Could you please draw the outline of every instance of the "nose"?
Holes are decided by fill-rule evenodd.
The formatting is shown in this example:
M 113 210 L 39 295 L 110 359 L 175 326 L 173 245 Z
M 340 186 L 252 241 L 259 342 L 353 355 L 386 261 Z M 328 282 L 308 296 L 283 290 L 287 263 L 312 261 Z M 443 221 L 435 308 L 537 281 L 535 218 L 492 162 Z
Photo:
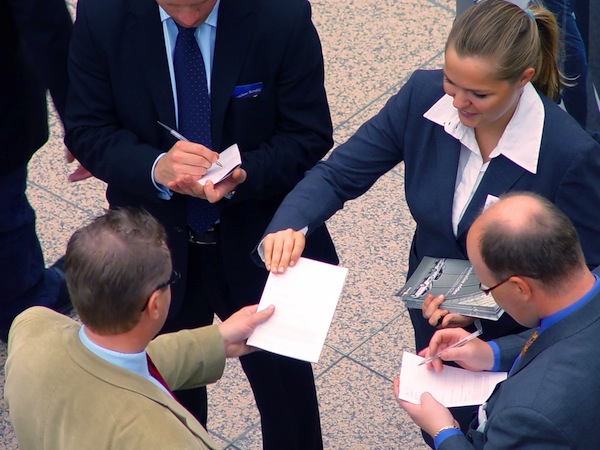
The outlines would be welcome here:
M 451 94 L 450 94 L 453 98 L 453 106 L 457 109 L 466 109 L 470 104 L 470 102 L 467 95 L 463 90 L 459 89 L 456 90 L 456 91 Z

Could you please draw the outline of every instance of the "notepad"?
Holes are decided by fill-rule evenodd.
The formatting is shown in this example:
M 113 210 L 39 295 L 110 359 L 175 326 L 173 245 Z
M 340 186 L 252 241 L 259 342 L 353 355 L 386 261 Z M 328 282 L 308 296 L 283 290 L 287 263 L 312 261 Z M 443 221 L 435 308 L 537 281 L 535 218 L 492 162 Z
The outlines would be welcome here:
M 269 274 L 259 305 L 259 310 L 264 309 L 271 304 L 275 305 L 275 313 L 268 321 L 258 326 L 248 340 L 248 344 L 271 352 L 297 359 L 312 362 L 318 362 L 334 312 L 346 279 L 347 269 L 333 265 L 301 257 L 297 264 L 282 274 Z
M 419 405 L 422 392 L 428 392 L 439 402 L 448 407 L 466 406 L 483 404 L 489 397 L 497 384 L 507 379 L 507 372 L 476 372 L 449 366 L 444 366 L 443 370 L 438 373 L 418 364 L 425 358 L 404 351 L 401 365 L 399 398 Z
M 202 178 L 198 179 L 198 183 L 204 186 L 206 182 L 210 180 L 212 183 L 216 184 L 230 175 L 235 169 L 241 165 L 241 155 L 237 144 L 233 144 L 225 150 L 219 154 L 219 163 L 223 166 L 221 167 L 214 163 L 207 171 Z

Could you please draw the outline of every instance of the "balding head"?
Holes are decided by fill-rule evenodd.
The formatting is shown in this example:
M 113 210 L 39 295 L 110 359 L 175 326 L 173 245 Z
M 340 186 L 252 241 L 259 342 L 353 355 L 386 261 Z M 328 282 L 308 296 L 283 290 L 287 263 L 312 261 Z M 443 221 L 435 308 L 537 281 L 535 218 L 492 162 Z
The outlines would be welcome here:
M 120 209 L 108 211 L 88 225 L 75 232 L 67 246 L 65 262 L 66 280 L 73 304 L 83 323 L 96 333 L 106 335 L 124 333 L 136 326 L 141 316 L 142 306 L 158 285 L 169 279 L 172 268 L 170 253 L 166 245 L 164 228 L 148 212 L 132 209 Z
M 576 231 L 568 218 L 554 205 L 546 199 L 531 193 L 512 193 L 504 196 L 495 204 L 486 210 L 473 224 L 469 232 L 468 243 L 469 257 L 480 258 L 486 267 L 497 280 L 502 280 L 514 274 L 538 280 L 545 288 L 554 289 L 560 286 L 563 282 L 579 272 L 586 270 L 584 258 Z

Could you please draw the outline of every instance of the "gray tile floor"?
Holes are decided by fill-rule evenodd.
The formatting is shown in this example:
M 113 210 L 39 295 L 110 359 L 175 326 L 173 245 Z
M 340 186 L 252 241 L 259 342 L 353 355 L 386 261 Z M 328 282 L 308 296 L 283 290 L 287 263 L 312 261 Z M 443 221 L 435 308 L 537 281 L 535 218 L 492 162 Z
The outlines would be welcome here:
M 349 268 L 347 283 L 335 315 L 320 361 L 314 367 L 320 404 L 324 441 L 326 449 L 421 449 L 425 447 L 416 428 L 394 401 L 391 381 L 397 372 L 402 351 L 413 347 L 412 329 L 405 308 L 393 295 L 403 284 L 413 223 L 404 200 L 402 166 L 398 166 L 379 180 L 363 197 L 348 204 L 328 222 L 343 265 Z M 326 82 L 335 130 L 336 145 L 342 143 L 365 121 L 379 110 L 388 98 L 400 88 L 412 71 L 418 68 L 436 68 L 442 65 L 442 49 L 454 15 L 454 0 L 313 0 L 313 18 L 321 37 L 326 64 Z M 95 179 L 69 185 L 66 179 L 73 167 L 67 165 L 62 158 L 62 128 L 53 116 L 50 141 L 31 161 L 28 194 L 38 216 L 38 230 L 48 265 L 62 255 L 68 238 L 73 231 L 101 212 L 105 205 L 103 184 Z M 250 388 L 237 361 L 228 361 L 223 379 L 210 388 L 209 429 L 222 448 L 248 450 L 261 448 L 260 425 Z M 18 449 L 5 404 L 0 400 L 0 449 Z M 7 347 L 0 343 L 0 367 L 4 365 Z M 0 373 L 0 390 L 4 390 L 4 369 Z

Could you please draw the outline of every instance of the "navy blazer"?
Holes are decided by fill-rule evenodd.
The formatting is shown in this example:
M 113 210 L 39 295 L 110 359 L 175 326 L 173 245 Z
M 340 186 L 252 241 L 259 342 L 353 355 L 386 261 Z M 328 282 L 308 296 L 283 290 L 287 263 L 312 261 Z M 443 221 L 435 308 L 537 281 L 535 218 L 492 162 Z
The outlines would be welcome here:
M 358 197 L 371 187 L 379 177 L 403 160 L 405 167 L 405 197 L 416 224 L 409 260 L 409 277 L 424 256 L 466 259 L 466 235 L 470 226 L 483 207 L 488 194 L 496 196 L 509 191 L 532 191 L 552 201 L 572 220 L 578 232 L 588 265 L 594 267 L 600 264 L 600 147 L 573 119 L 550 100 L 542 96 L 545 112 L 545 119 L 537 174 L 531 174 L 502 155 L 492 160 L 458 227 L 458 237 L 453 234 L 451 215 L 461 144 L 440 126 L 422 117 L 444 94 L 441 70 L 416 71 L 398 93 L 392 97 L 378 114 L 368 121 L 344 144 L 335 149 L 329 158 L 315 166 L 285 199 L 264 234 L 292 227 L 297 230 L 309 225 L 309 233 L 343 206 L 346 201 Z M 521 328 L 505 314 L 498 322 L 484 321 L 484 339 L 489 340 Z M 418 350 L 426 346 L 434 330 L 418 313 L 412 315 Z
M 448 437 L 437 450 L 464 449 L 546 449 L 551 450 L 566 449 L 598 449 L 600 412 L 598 405 L 600 386 L 597 380 L 600 369 L 600 360 L 597 356 L 597 338 L 600 333 L 600 293 L 596 293 L 583 307 L 544 331 L 531 345 L 506 380 L 498 385 L 488 400 L 486 408 L 487 418 L 483 432 L 469 431 L 469 439 L 459 435 Z M 505 364 L 499 369 L 508 371 L 524 343 L 524 336 L 507 336 L 496 341 Z
M 283 198 L 302 177 L 332 146 L 332 126 L 323 83 L 324 71 L 320 42 L 311 20 L 310 4 L 303 0 L 220 0 L 211 86 L 211 114 L 213 150 L 221 151 L 236 142 L 239 146 L 248 180 L 237 187 L 234 199 L 219 201 L 223 256 L 226 272 L 232 274 L 228 287 L 231 297 L 250 303 L 259 300 L 267 274 L 266 270 L 253 264 L 250 253 Z M 79 0 L 69 67 L 72 82 L 66 122 L 66 141 L 80 162 L 96 176 L 108 183 L 107 198 L 112 208 L 125 205 L 146 208 L 166 226 L 175 267 L 185 279 L 187 258 L 185 196 L 176 194 L 168 201 L 160 199 L 150 177 L 151 167 L 158 155 L 169 150 L 176 140 L 157 124 L 157 120 L 175 127 L 175 109 L 158 6 L 153 0 Z M 337 264 L 337 257 L 326 228 L 321 227 L 310 242 L 312 257 Z M 259 96 L 238 99 L 232 97 L 235 86 L 263 82 Z M 183 296 L 184 281 L 174 286 L 171 315 L 176 315 Z
M 0 175 L 6 174 L 18 168 L 26 166 L 31 156 L 48 140 L 48 123 L 46 99 L 46 91 L 49 89 L 58 112 L 63 117 L 67 94 L 68 81 L 66 64 L 68 49 L 72 31 L 72 22 L 64 0 L 0 0 L 0 59 L 2 66 L 0 70 Z

